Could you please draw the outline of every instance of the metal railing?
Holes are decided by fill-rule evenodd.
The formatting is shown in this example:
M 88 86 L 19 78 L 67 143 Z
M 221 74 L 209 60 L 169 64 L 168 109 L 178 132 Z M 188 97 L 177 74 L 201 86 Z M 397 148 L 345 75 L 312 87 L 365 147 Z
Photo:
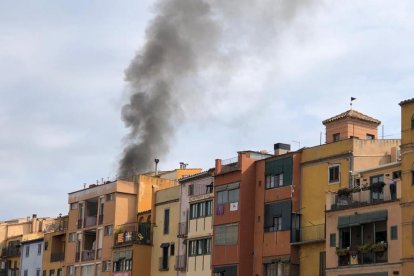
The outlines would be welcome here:
M 3 248 L 2 252 L 2 256 L 7 257 L 19 257 L 20 255 L 20 247 L 11 246 L 7 246 L 9 247 Z
M 67 219 L 62 219 L 61 221 L 50 224 L 46 226 L 44 232 L 56 232 L 63 231 L 67 229 L 68 223 Z
M 362 265 L 367 264 L 384 263 L 388 261 L 388 251 L 386 248 L 385 250 L 374 252 L 376 251 L 364 252 L 360 252 L 356 250 L 350 250 L 345 252 L 341 252 L 338 256 L 338 266 L 343 266 Z
M 185 271 L 186 269 L 187 260 L 187 256 L 185 255 L 180 255 L 176 257 L 175 270 L 180 271 Z
M 165 271 L 169 270 L 169 268 L 168 257 L 165 258 L 161 257 L 159 259 L 159 270 L 161 271 Z
M 363 187 L 355 188 L 343 189 L 335 193 L 328 194 L 327 202 L 331 204 L 327 204 L 327 210 L 341 210 L 351 208 L 359 207 L 391 201 L 396 200 L 400 198 L 399 193 L 397 193 L 400 189 L 400 184 L 401 183 L 397 182 L 394 187 L 390 187 L 390 183 L 384 183 L 383 187 L 372 188 L 372 186 Z
M 182 223 L 178 223 L 178 232 L 177 236 L 180 237 L 186 237 L 188 233 L 188 226 L 187 222 L 180 222 Z
M 64 259 L 64 252 L 58 252 L 54 253 L 51 253 L 51 256 L 50 261 L 53 262 L 63 261 Z
M 83 250 L 82 253 L 82 261 L 86 261 L 95 260 L 95 250 Z

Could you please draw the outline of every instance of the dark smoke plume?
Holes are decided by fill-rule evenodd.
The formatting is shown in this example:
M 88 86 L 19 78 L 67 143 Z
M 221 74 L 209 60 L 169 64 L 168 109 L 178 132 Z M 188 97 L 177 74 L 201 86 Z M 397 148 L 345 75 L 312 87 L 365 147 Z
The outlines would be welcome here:
M 200 101 L 204 91 L 191 91 L 187 83 L 196 78 L 202 71 L 221 63 L 225 63 L 225 68 L 220 68 L 220 73 L 229 75 L 236 65 L 232 61 L 242 59 L 249 47 L 255 52 L 261 48 L 260 41 L 268 41 L 287 23 L 293 19 L 301 6 L 310 2 L 310 0 L 258 0 L 254 1 L 242 0 L 159 0 L 156 6 L 156 16 L 151 22 L 146 31 L 146 42 L 126 70 L 126 79 L 130 96 L 129 103 L 122 108 L 122 118 L 129 129 L 128 141 L 119 164 L 118 176 L 127 177 L 137 173 L 152 169 L 154 158 L 165 156 L 169 149 L 169 144 L 172 140 L 179 120 L 185 113 L 186 107 L 181 104 L 190 98 Z

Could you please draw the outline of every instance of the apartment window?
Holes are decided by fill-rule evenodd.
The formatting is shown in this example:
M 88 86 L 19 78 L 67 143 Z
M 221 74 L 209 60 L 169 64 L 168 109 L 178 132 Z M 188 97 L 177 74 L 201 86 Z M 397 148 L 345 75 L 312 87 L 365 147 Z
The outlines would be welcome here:
M 42 244 L 38 244 L 38 250 L 37 251 L 38 255 L 41 255 L 42 249 Z
M 330 236 L 330 247 L 336 247 L 336 235 L 335 233 L 331 233 Z
M 324 251 L 322 252 L 320 252 L 319 261 L 319 276 L 325 276 L 326 274 L 326 252 Z
M 218 245 L 232 245 L 237 244 L 238 238 L 238 225 L 236 224 L 232 224 L 228 225 L 216 226 L 215 229 L 214 233 L 215 237 L 215 244 Z
M 239 200 L 239 192 L 240 192 L 239 188 L 235 189 L 227 190 L 217 192 L 217 204 L 221 204 L 238 202 Z
M 384 198 L 384 187 L 383 189 L 384 183 L 384 175 L 378 175 L 370 178 L 371 182 L 371 197 L 373 201 L 382 201 Z
M 173 243 L 171 243 L 170 248 L 170 255 L 173 256 L 175 255 L 175 244 Z
M 24 270 L 24 276 L 28 276 L 28 270 Z
M 396 225 L 393 226 L 392 225 L 390 230 L 391 238 L 390 236 L 391 240 L 396 240 L 398 239 L 398 235 L 397 230 L 398 229 Z
M 36 271 L 36 276 L 40 276 L 41 269 L 40 271 L 39 267 Z
M 45 270 L 44 269 L 42 275 L 45 276 L 47 276 L 47 271 Z M 68 276 L 69 276 L 69 275 L 68 274 Z M 72 275 L 71 274 L 71 276 L 72 276 Z
M 413 113 L 411 120 L 411 129 L 414 129 L 414 115 Z
M 69 242 L 75 242 L 76 234 L 77 233 L 71 232 L 73 233 L 69 233 Z
M 47 251 L 48 249 L 48 244 L 47 240 L 44 244 L 44 251 Z
M 108 225 L 104 227 L 104 234 L 105 236 L 109 236 L 113 234 L 113 225 Z
M 340 181 L 340 165 L 334 165 L 329 167 L 329 183 L 336 183 Z
M 207 201 L 195 203 L 190 205 L 190 219 L 200 218 L 210 216 L 212 215 L 212 200 L 208 201 Z
M 411 177 L 412 183 L 410 184 L 414 185 L 414 164 L 413 164 L 411 172 Z
M 106 201 L 113 201 L 114 199 L 114 193 L 109 193 L 111 194 L 106 194 Z
M 278 270 L 277 268 L 278 264 L 274 262 L 272 263 L 267 263 L 263 265 L 263 276 L 277 276 L 277 272 Z
M 395 179 L 400 179 L 401 177 L 401 171 L 394 171 L 392 174 L 392 178 Z
M 67 269 L 67 276 L 74 276 L 74 267 L 72 266 L 68 266 Z
M 366 137 L 367 140 L 374 140 L 375 139 L 375 135 L 371 134 L 367 134 Z
M 336 142 L 340 140 L 340 133 L 337 133 L 333 134 L 333 141 Z
M 26 245 L 25 250 L 25 257 L 29 257 L 30 247 L 30 245 Z
M 70 206 L 70 210 L 74 210 L 78 208 L 78 203 L 71 203 Z
M 266 189 L 269 189 L 283 186 L 283 173 L 280 174 L 272 175 L 270 175 L 266 176 Z
M 55 276 L 55 270 L 50 270 L 49 272 L 49 276 Z
M 104 272 L 111 271 L 111 261 L 105 261 L 103 262 L 103 266 L 102 268 Z
M 273 217 L 273 231 L 281 231 L 282 229 L 282 217 L 280 216 L 278 217 Z
M 211 252 L 211 238 L 205 238 L 203 239 L 193 240 L 189 241 L 189 256 L 209 255 Z
M 170 222 L 169 224 L 170 216 L 170 209 L 165 209 L 164 212 L 164 221 L 163 230 L 163 234 L 168 234 L 169 232 L 169 226 Z

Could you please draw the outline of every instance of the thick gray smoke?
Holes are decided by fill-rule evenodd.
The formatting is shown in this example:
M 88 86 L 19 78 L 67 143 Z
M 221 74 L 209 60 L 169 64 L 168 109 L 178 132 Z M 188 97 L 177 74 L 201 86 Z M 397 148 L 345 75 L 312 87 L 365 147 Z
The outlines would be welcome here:
M 132 61 L 126 71 L 126 79 L 131 100 L 122 108 L 122 119 L 130 130 L 127 143 L 120 161 L 118 175 L 122 177 L 127 177 L 153 168 L 153 159 L 162 157 L 168 152 L 170 143 L 174 137 L 175 129 L 179 124 L 180 119 L 186 115 L 185 103 L 188 98 L 201 99 L 204 91 L 185 89 L 185 83 L 197 78 L 201 71 L 225 60 L 237 60 L 238 55 L 242 55 L 248 45 L 254 41 L 258 43 L 254 48 L 259 48 L 260 42 L 256 40 L 266 36 L 273 36 L 279 22 L 289 22 L 297 12 L 298 8 L 308 1 L 302 0 L 262 0 L 255 1 L 239 0 L 235 1 L 179 0 L 160 0 L 156 6 L 156 16 L 151 22 L 146 32 L 146 40 L 145 44 Z M 226 66 L 226 74 L 231 74 Z

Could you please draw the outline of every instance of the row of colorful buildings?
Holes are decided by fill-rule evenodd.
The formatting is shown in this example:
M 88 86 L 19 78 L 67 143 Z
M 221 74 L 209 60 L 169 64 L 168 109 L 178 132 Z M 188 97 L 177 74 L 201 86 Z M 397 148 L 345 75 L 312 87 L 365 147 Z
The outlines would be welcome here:
M 154 172 L 138 175 L 131 179 L 113 181 L 92 185 L 68 194 L 69 211 L 67 215 L 52 219 L 34 216 L 24 219 L 0 222 L 1 265 L 0 275 L 9 276 L 57 276 L 104 275 L 127 276 L 131 275 L 190 276 L 286 276 L 290 275 L 313 276 L 369 276 L 414 275 L 414 99 L 401 101 L 401 139 L 379 139 L 377 131 L 380 121 L 352 109 L 323 121 L 326 128 L 326 143 L 293 151 L 288 144 L 278 143 L 274 145 L 274 152 L 256 151 L 240 151 L 235 158 L 215 160 L 215 166 L 207 171 L 186 168 L 182 163 L 179 169 L 166 172 Z

